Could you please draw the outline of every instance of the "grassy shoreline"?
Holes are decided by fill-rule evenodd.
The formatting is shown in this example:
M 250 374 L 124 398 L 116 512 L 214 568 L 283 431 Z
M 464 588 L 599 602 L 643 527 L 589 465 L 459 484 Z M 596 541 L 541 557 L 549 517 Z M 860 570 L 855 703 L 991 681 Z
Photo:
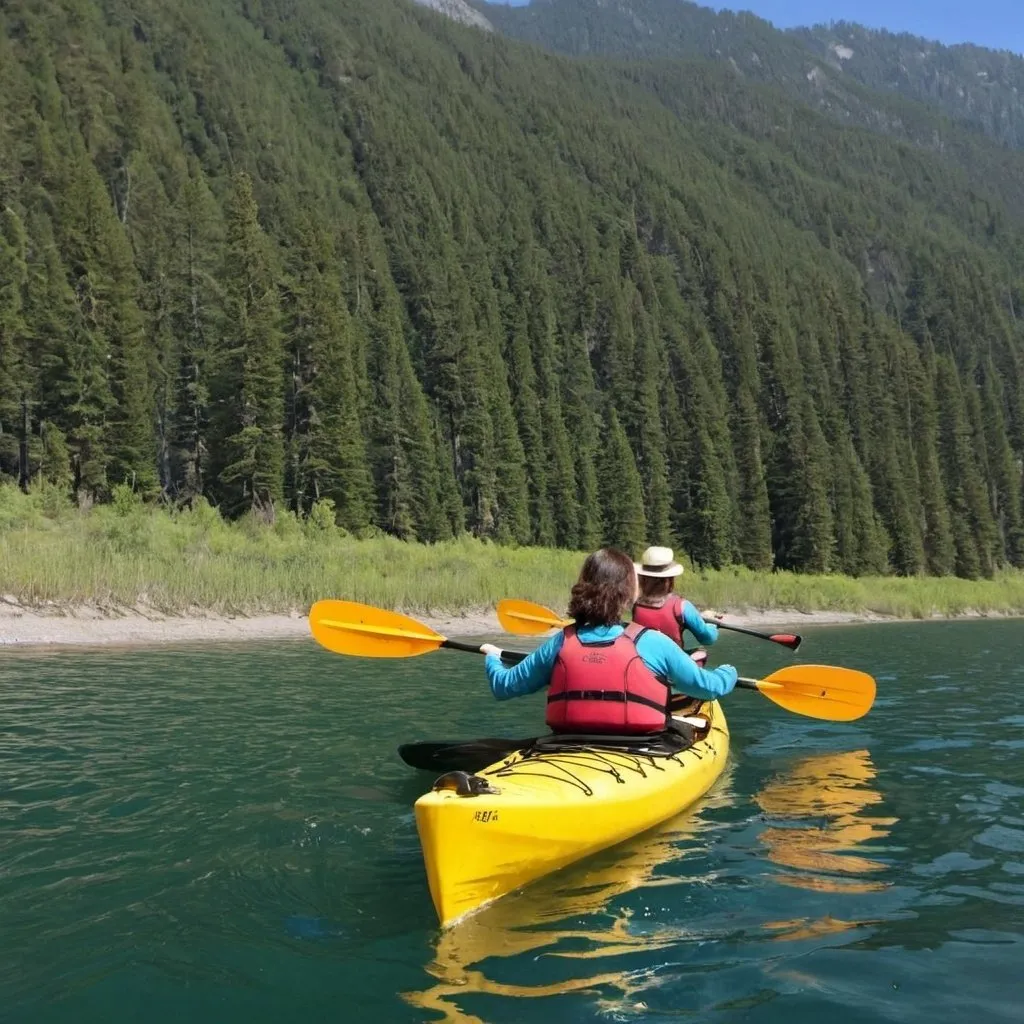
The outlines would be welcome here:
M 55 611 L 87 607 L 91 614 L 121 615 L 125 610 L 147 610 L 165 616 L 303 614 L 317 598 L 343 597 L 426 615 L 466 613 L 492 608 L 501 597 L 526 597 L 562 610 L 583 556 L 579 552 L 500 547 L 467 537 L 436 545 L 411 544 L 383 536 L 360 540 L 343 534 L 324 516 L 301 521 L 285 513 L 270 527 L 248 519 L 228 524 L 209 506 L 174 513 L 141 505 L 123 491 L 112 505 L 81 512 L 47 489 L 27 495 L 10 486 L 0 486 L 0 598 L 10 607 Z M 1007 571 L 985 581 L 928 578 L 808 576 L 785 573 L 756 573 L 739 568 L 684 574 L 680 590 L 701 607 L 732 613 L 763 611 L 911 618 L 1024 614 L 1024 572 Z

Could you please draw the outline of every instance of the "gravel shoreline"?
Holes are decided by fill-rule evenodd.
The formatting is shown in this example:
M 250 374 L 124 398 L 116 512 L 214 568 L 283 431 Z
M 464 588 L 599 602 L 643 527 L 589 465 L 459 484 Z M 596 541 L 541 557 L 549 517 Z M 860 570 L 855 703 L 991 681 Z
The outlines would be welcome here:
M 310 635 L 305 614 L 300 612 L 247 616 L 205 614 L 170 616 L 146 609 L 104 609 L 89 607 L 38 609 L 12 604 L 9 598 L 0 606 L 0 646 L 34 647 L 160 644 L 306 637 Z M 757 628 L 777 627 L 796 630 L 809 626 L 899 621 L 889 617 L 865 613 L 822 611 L 805 613 L 793 610 L 752 610 L 726 616 L 725 622 Z M 494 636 L 502 633 L 493 610 L 481 609 L 460 615 L 413 615 L 420 621 L 446 636 Z

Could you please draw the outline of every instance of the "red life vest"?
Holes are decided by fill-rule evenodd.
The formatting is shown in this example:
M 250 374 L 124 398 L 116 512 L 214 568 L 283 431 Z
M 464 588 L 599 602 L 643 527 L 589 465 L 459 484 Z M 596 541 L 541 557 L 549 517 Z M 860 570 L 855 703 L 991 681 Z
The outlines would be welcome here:
M 683 612 L 683 599 L 675 593 L 669 595 L 663 605 L 657 608 L 646 606 L 638 603 L 633 606 L 633 621 L 647 628 L 655 629 L 665 634 L 682 647 L 683 641 L 683 628 L 681 620 Z
M 552 730 L 571 733 L 642 734 L 657 733 L 666 729 L 670 721 L 669 703 L 670 689 L 642 660 L 635 645 L 646 629 L 635 623 L 629 623 L 622 635 L 612 640 L 584 643 L 578 638 L 575 625 L 563 630 L 563 642 L 554 666 L 548 693 L 546 723 Z

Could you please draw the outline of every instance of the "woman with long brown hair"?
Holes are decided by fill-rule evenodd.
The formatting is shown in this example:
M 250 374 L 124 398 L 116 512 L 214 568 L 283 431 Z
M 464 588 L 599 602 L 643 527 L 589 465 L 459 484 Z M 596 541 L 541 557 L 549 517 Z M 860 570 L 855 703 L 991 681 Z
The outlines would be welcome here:
M 732 692 L 738 675 L 734 667 L 725 664 L 713 670 L 702 669 L 662 632 L 633 623 L 625 626 L 621 618 L 640 594 L 633 560 L 615 548 L 603 548 L 587 557 L 571 594 L 568 612 L 574 621 L 513 668 L 502 666 L 499 648 L 488 644 L 481 648 L 487 653 L 486 670 L 494 697 L 503 700 L 549 687 L 546 722 L 556 732 L 645 734 L 663 731 L 670 723 L 669 700 L 672 689 L 701 700 L 715 700 Z

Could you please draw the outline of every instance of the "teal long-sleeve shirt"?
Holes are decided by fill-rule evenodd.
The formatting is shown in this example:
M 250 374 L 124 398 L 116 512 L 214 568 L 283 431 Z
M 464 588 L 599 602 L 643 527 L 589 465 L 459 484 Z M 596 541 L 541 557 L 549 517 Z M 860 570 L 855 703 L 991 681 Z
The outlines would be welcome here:
M 713 670 L 702 669 L 669 638 L 656 630 L 647 630 L 637 642 L 637 652 L 648 667 L 675 689 L 696 699 L 713 700 L 729 694 L 735 687 L 737 672 L 732 665 L 723 665 Z M 557 656 L 564 640 L 561 630 L 535 650 L 518 665 L 505 667 L 497 655 L 487 655 L 485 666 L 492 693 L 501 701 L 534 692 L 548 685 Z M 612 639 L 622 634 L 624 627 L 619 624 L 609 626 L 587 627 L 578 629 L 578 636 L 583 643 Z
M 683 627 L 691 632 L 699 643 L 710 646 L 718 640 L 718 628 L 715 624 L 704 621 L 696 607 L 689 601 L 684 599 L 682 603 L 682 614 L 681 619 Z

